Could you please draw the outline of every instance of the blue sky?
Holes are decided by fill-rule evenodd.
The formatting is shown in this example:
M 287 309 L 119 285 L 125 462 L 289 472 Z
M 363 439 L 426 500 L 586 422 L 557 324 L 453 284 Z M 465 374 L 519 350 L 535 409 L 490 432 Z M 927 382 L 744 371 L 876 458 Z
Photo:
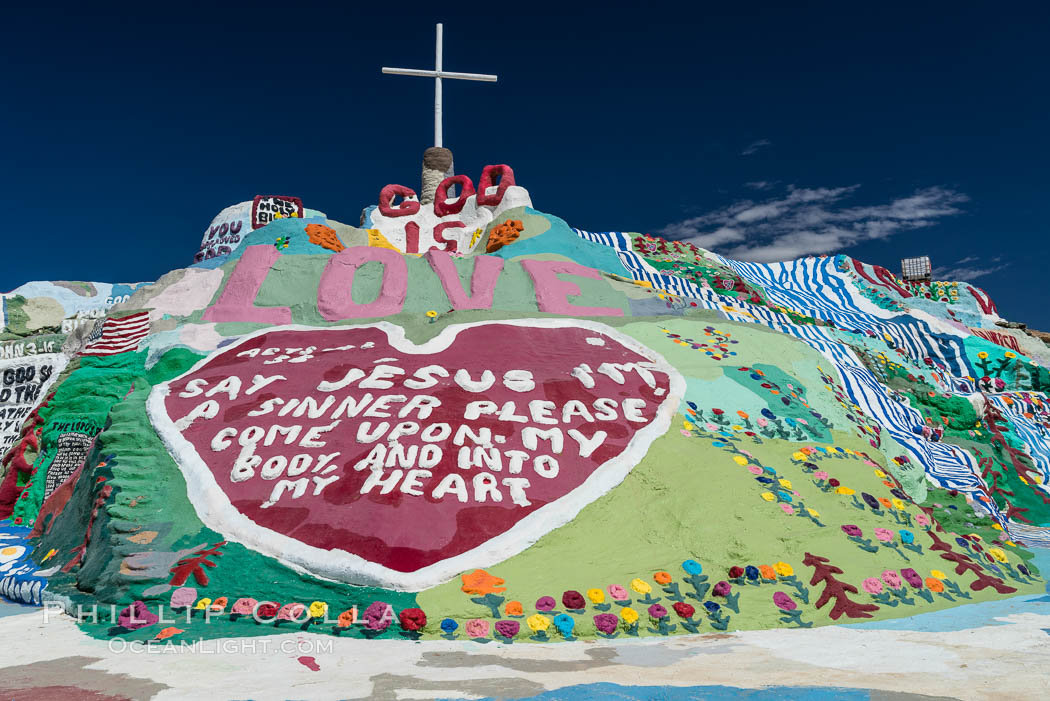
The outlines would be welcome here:
M 0 286 L 8 290 L 30 279 L 148 280 L 190 263 L 204 228 L 219 209 L 259 194 L 292 194 L 337 219 L 353 224 L 387 182 L 418 186 L 421 153 L 432 141 L 432 84 L 424 79 L 380 75 L 380 66 L 432 67 L 434 22 L 445 22 L 445 69 L 499 74 L 498 84 L 445 82 L 445 142 L 455 152 L 457 170 L 476 178 L 485 163 L 509 162 L 539 208 L 588 230 L 634 230 L 687 238 L 727 255 L 765 260 L 840 251 L 896 270 L 902 256 L 929 254 L 941 275 L 968 279 L 991 292 L 1003 315 L 1050 331 L 1043 270 L 1050 248 L 1046 222 L 1050 59 L 1045 34 L 1050 12 L 1045 4 L 906 3 L 861 7 L 854 3 L 812 3 L 790 8 L 777 3 L 612 4 L 406 3 L 108 5 L 60 4 L 42 8 L 6 7 L 6 37 L 0 48 L 5 74 L 0 113 L 5 167 L 0 168 L 0 192 L 7 231 Z

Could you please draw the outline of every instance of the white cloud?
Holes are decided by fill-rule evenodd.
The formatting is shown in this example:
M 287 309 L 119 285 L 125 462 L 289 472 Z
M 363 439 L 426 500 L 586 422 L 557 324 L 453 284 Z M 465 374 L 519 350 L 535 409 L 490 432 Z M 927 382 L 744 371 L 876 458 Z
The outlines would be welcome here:
M 769 189 L 773 187 L 773 183 L 768 181 L 752 181 L 744 184 L 746 187 L 757 190 L 765 190 Z
M 803 255 L 828 253 L 866 241 L 885 239 L 904 232 L 932 226 L 939 219 L 961 213 L 959 206 L 970 198 L 948 188 L 930 187 L 880 205 L 847 206 L 843 201 L 857 193 L 859 185 L 831 188 L 801 188 L 789 186 L 785 194 L 758 201 L 746 199 L 715 211 L 668 225 L 660 233 L 673 239 L 685 239 L 705 248 L 736 244 L 719 252 L 734 258 L 764 262 L 794 259 Z
M 976 256 L 967 256 L 948 266 L 939 266 L 934 268 L 932 272 L 932 278 L 942 280 L 972 281 L 976 279 L 999 271 L 1009 267 L 1009 263 L 1002 263 L 1000 257 L 984 260 Z M 985 265 L 970 265 L 982 261 Z
M 767 139 L 761 139 L 751 143 L 742 150 L 741 155 L 748 156 L 755 154 L 764 147 L 771 145 L 771 141 Z

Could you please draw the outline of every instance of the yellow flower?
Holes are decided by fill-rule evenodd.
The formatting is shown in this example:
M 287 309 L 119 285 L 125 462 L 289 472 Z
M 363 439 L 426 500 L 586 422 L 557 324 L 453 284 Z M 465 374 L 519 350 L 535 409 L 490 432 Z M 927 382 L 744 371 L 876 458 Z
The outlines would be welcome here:
M 535 614 L 526 618 L 526 624 L 529 628 L 531 630 L 535 632 L 546 631 L 550 625 L 550 619 L 542 614 Z
M 602 604 L 605 600 L 605 595 L 602 589 L 596 588 L 592 588 L 587 591 L 587 596 L 592 602 L 596 604 Z
M 988 358 L 988 353 L 983 351 L 982 351 L 977 354 L 978 358 L 983 360 Z
M 874 472 L 875 476 L 881 479 L 885 479 L 887 474 L 880 469 L 875 469 Z
M 968 537 L 973 538 L 980 542 L 981 540 L 979 534 L 973 533 L 969 534 L 968 533 Z
M 761 494 L 761 497 L 765 500 L 771 502 L 775 500 L 775 496 L 771 493 L 770 492 L 766 492 Z
M 948 576 L 940 570 L 933 569 L 935 570 L 931 570 L 931 576 L 937 579 L 944 579 Z
M 203 610 L 207 608 L 211 604 L 212 600 L 209 598 L 201 598 L 196 604 L 194 608 L 198 610 Z
M 741 455 L 736 455 L 732 458 L 736 463 L 742 466 L 747 464 L 748 462 L 747 458 Z
M 328 606 L 325 602 L 315 601 L 309 605 L 309 613 L 312 618 L 323 618 L 328 610 Z
M 807 508 L 807 512 L 814 518 L 819 517 L 819 512 L 814 509 L 810 508 Z
M 652 587 L 642 579 L 636 578 L 629 583 L 632 590 L 640 594 L 646 595 L 652 592 Z
M 836 493 L 841 495 L 850 496 L 855 494 L 855 490 L 844 486 L 841 486 L 835 489 Z
M 798 451 L 797 451 L 792 454 L 792 459 L 796 461 L 806 461 L 806 455 Z
M 630 625 L 634 624 L 638 620 L 639 616 L 638 612 L 629 607 L 625 607 L 620 611 L 620 615 L 623 621 Z
M 786 489 L 792 489 L 792 484 L 790 480 L 784 479 L 780 479 L 778 483 Z
M 437 312 L 433 310 L 428 310 L 425 314 L 426 316 L 430 318 L 434 318 L 437 316 Z
M 901 499 L 897 498 L 892 498 L 891 502 L 896 509 L 901 510 L 905 509 L 905 504 Z
M 685 430 L 690 431 L 693 429 L 693 424 L 689 421 L 683 421 L 683 426 Z
M 1004 354 L 1004 358 L 1011 359 L 1016 357 L 1016 354 L 1010 351 L 1006 351 Z
M 1001 563 L 1009 562 L 1005 551 L 1000 548 L 988 548 L 988 554 L 992 556 L 996 560 Z
M 997 523 L 993 523 L 991 527 L 998 531 L 1004 530 L 1002 529 L 1004 528 Z
M 775 571 L 779 576 L 788 577 L 793 575 L 793 569 L 788 563 L 782 562 L 778 562 L 773 565 Z

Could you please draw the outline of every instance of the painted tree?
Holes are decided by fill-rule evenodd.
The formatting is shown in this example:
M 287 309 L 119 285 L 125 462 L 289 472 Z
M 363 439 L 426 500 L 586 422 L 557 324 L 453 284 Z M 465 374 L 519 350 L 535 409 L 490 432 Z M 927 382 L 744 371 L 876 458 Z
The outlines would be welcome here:
M 935 543 L 929 549 L 940 552 L 942 559 L 952 562 L 955 566 L 954 570 L 957 575 L 963 575 L 968 572 L 972 572 L 976 578 L 970 585 L 970 589 L 974 591 L 980 591 L 990 586 L 999 594 L 1006 594 L 1016 592 L 1016 588 L 1007 585 L 1000 579 L 986 573 L 982 567 L 965 555 L 954 551 L 950 544 L 941 539 L 933 532 L 929 530 L 928 534 Z
M 188 579 L 191 573 L 199 586 L 206 586 L 210 580 L 203 567 L 216 567 L 215 563 L 207 558 L 212 557 L 218 557 L 222 555 L 219 549 L 227 543 L 225 540 L 198 551 L 187 557 L 180 560 L 171 570 L 173 576 L 169 583 L 174 586 L 182 586 Z
M 814 568 L 814 573 L 810 581 L 812 587 L 824 582 L 824 588 L 815 605 L 818 610 L 834 598 L 835 602 L 828 614 L 832 620 L 836 620 L 844 614 L 850 618 L 872 618 L 871 612 L 879 610 L 880 607 L 874 604 L 864 604 L 851 600 L 848 595 L 858 593 L 857 588 L 838 579 L 833 575 L 842 574 L 844 570 L 829 564 L 829 559 L 806 552 L 804 558 L 803 565 Z

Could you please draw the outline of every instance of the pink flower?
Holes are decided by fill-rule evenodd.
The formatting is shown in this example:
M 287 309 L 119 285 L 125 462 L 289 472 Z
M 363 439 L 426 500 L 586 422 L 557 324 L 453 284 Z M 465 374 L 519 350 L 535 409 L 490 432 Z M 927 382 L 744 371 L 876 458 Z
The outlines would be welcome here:
M 466 622 L 465 626 L 465 630 L 468 637 L 477 638 L 483 638 L 488 636 L 489 632 L 489 623 L 487 620 L 479 619 L 473 619 Z
M 879 540 L 883 542 L 889 542 L 893 540 L 893 533 L 887 529 L 881 528 L 875 528 L 874 531 L 875 537 Z
M 794 514 L 794 509 L 790 504 L 784 503 L 780 503 L 780 507 L 785 514 L 790 515 Z
M 692 435 L 690 431 L 681 428 L 680 432 L 682 436 L 687 437 L 691 437 Z
M 872 577 L 863 580 L 862 586 L 865 591 L 871 594 L 876 595 L 882 592 L 883 588 L 882 583 L 879 579 Z
M 768 426 L 768 420 L 761 417 L 757 419 L 757 423 L 760 427 L 764 427 Z
M 881 573 L 882 581 L 888 586 L 894 589 L 898 589 L 901 588 L 901 580 L 898 574 L 892 570 L 888 570 Z
M 761 475 L 763 472 L 762 468 L 755 465 L 749 465 L 747 468 L 749 472 L 755 475 Z
M 818 480 L 824 480 L 828 479 L 829 475 L 826 471 L 818 471 L 814 473 L 814 477 Z
M 301 618 L 306 609 L 305 605 L 300 603 L 291 603 L 283 605 L 276 616 L 278 620 L 296 621 Z
M 197 596 L 197 589 L 190 587 L 181 587 L 173 591 L 171 596 L 170 605 L 173 608 L 178 608 L 192 606 L 196 600 Z
M 705 424 L 705 428 L 709 431 L 719 431 L 720 429 L 721 428 L 717 425 L 709 422 Z
M 258 602 L 254 599 L 250 598 L 239 598 L 234 604 L 232 608 L 232 613 L 240 615 L 250 615 L 255 609 Z
M 930 518 L 924 513 L 919 512 L 914 516 L 914 520 L 916 524 L 922 527 L 929 526 L 931 522 Z
M 612 584 L 607 586 L 607 591 L 611 598 L 616 601 L 623 601 L 629 598 L 627 590 L 621 586 L 616 584 Z

